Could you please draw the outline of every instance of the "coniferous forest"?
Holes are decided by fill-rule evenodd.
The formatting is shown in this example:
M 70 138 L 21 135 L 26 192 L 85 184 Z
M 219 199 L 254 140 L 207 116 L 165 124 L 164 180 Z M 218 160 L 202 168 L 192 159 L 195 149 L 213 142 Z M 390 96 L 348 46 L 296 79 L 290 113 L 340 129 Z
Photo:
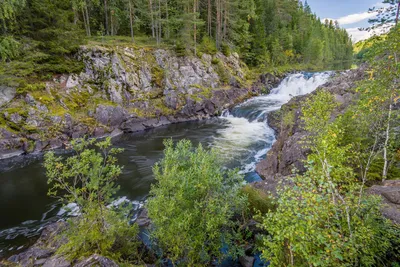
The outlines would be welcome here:
M 194 1 L 178 0 L 77 0 L 66 1 L 62 0 L 46 1 L 36 0 L 7 0 L 0 6 L 1 35 L 0 57 L 2 61 L 21 60 L 17 67 L 22 68 L 20 75 L 30 74 L 34 72 L 64 72 L 79 68 L 63 58 L 70 55 L 89 38 L 105 41 L 116 36 L 125 36 L 133 42 L 173 47 L 181 54 L 204 52 L 212 53 L 216 49 L 226 52 L 236 51 L 249 66 L 276 66 L 302 63 L 311 64 L 320 68 L 335 62 L 348 61 L 352 56 L 352 43 L 346 31 L 333 21 L 320 22 L 307 3 L 304 5 L 296 0 L 216 0 Z M 40 69 L 31 70 L 32 64 L 41 64 Z

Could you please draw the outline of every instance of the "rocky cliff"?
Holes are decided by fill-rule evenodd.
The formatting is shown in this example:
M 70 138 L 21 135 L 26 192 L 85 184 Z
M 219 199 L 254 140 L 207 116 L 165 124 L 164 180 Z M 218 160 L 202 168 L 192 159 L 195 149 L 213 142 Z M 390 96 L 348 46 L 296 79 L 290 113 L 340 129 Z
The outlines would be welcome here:
M 277 139 L 271 149 L 267 154 L 266 159 L 261 161 L 257 166 L 256 170 L 265 180 L 254 185 L 265 190 L 274 192 L 279 181 L 285 181 L 287 176 L 292 175 L 294 169 L 301 173 L 305 173 L 304 161 L 307 157 L 310 151 L 300 143 L 309 134 L 302 128 L 301 113 L 302 105 L 307 98 L 321 90 L 326 90 L 334 95 L 335 99 L 340 105 L 333 115 L 335 117 L 345 111 L 347 108 L 357 96 L 355 90 L 355 83 L 365 78 L 365 68 L 362 67 L 356 70 L 352 70 L 339 74 L 330 81 L 319 88 L 311 94 L 295 97 L 287 104 L 283 105 L 281 109 L 268 114 L 268 124 L 276 131 Z
M 59 75 L 46 82 L 36 82 L 20 85 L 16 88 L 1 86 L 0 91 L 0 159 L 24 153 L 36 152 L 65 146 L 71 138 L 86 136 L 98 137 L 126 132 L 134 132 L 171 123 L 199 119 L 217 115 L 224 109 L 234 104 L 273 86 L 278 80 L 271 75 L 263 76 L 253 83 L 247 79 L 248 69 L 240 60 L 236 52 L 227 57 L 220 52 L 213 56 L 204 54 L 200 58 L 192 56 L 179 57 L 171 50 L 146 48 L 85 46 L 81 48 L 78 57 L 84 64 L 84 70 L 79 74 Z

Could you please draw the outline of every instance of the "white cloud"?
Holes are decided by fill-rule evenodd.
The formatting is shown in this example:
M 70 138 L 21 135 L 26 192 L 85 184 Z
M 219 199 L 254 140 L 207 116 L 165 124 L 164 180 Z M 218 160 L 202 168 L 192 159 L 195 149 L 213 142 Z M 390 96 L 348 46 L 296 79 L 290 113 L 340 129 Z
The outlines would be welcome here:
M 334 19 L 326 18 L 329 20 L 333 20 L 333 21 L 337 20 L 338 21 L 340 25 L 345 25 L 352 24 L 368 19 L 372 18 L 376 16 L 376 14 L 367 12 L 362 12 L 364 13 L 353 14 L 338 18 L 339 19 Z M 325 19 L 321 20 L 324 21 L 325 21 Z
M 355 43 L 359 41 L 367 39 L 372 36 L 372 33 L 367 31 L 361 31 L 357 28 L 349 28 L 347 29 L 346 29 L 349 34 L 352 38 L 353 42 Z
M 378 27 L 372 30 L 368 31 L 361 31 L 357 28 L 350 28 L 346 29 L 347 31 L 351 37 L 354 43 L 367 39 L 375 35 L 379 35 L 387 33 L 390 29 L 390 28 L 394 26 L 394 23 L 391 23 L 386 25 Z
M 377 16 L 377 12 L 372 12 L 364 11 L 366 12 L 352 14 L 335 19 L 327 18 L 329 20 L 333 20 L 333 21 L 337 20 L 341 26 L 346 25 L 348 25 L 360 22 Z M 387 8 L 391 5 L 385 4 L 381 2 L 379 2 L 374 5 L 370 8 L 375 8 L 375 10 L 383 8 Z M 325 19 L 321 20 L 325 22 Z

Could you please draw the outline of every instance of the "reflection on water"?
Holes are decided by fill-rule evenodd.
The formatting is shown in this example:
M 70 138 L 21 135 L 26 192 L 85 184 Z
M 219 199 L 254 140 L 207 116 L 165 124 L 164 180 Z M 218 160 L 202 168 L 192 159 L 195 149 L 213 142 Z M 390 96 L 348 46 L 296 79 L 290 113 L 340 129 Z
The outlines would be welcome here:
M 289 75 L 269 96 L 262 96 L 253 98 L 224 113 L 222 117 L 196 122 L 190 122 L 166 126 L 136 134 L 121 136 L 114 145 L 125 149 L 118 157 L 119 164 L 125 166 L 118 182 L 121 188 L 119 192 L 120 197 L 126 198 L 133 202 L 136 209 L 142 206 L 153 182 L 152 167 L 162 156 L 164 138 L 172 138 L 175 142 L 184 138 L 191 140 L 195 145 L 200 143 L 207 147 L 213 147 L 219 151 L 226 167 L 238 167 L 248 182 L 259 180 L 259 176 L 254 172 L 256 163 L 264 157 L 274 141 L 274 131 L 266 124 L 266 113 L 278 109 L 293 96 L 308 93 L 314 90 L 329 79 L 330 73 L 324 73 L 310 74 L 305 73 Z M 0 162 L 0 169 L 4 171 L 0 173 L 0 257 L 10 251 L 12 252 L 25 246 L 30 238 L 37 236 L 45 225 L 65 215 L 55 201 L 46 195 L 48 187 L 40 157 L 29 156 Z

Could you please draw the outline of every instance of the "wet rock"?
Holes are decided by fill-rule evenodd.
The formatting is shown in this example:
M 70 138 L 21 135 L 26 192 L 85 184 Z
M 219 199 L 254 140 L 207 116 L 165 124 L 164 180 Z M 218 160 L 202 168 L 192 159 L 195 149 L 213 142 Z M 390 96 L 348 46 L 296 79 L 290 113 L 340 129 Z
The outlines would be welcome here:
M 97 121 L 104 125 L 111 126 L 119 126 L 126 118 L 127 117 L 127 113 L 122 107 L 118 106 L 114 107 L 115 106 L 110 106 L 98 105 L 96 109 L 95 117 Z
M 334 111 L 333 118 L 344 112 L 357 96 L 357 94 L 354 89 L 357 81 L 364 79 L 365 75 L 365 68 L 361 67 L 360 69 L 344 72 L 319 88 L 311 94 L 302 96 L 295 97 L 282 107 L 282 109 L 268 114 L 268 123 L 277 133 L 277 139 L 268 153 L 266 159 L 257 164 L 256 171 L 264 178 L 280 176 L 287 176 L 292 174 L 295 169 L 300 173 L 305 172 L 304 162 L 310 152 L 310 150 L 300 143 L 310 134 L 303 129 L 301 119 L 301 111 L 302 105 L 310 96 L 315 94 L 320 90 L 325 90 L 333 94 L 335 98 L 340 104 L 338 108 Z M 286 125 L 282 124 L 282 112 L 288 113 L 292 113 L 294 118 L 293 122 Z M 273 78 L 264 77 L 265 81 Z
M 149 217 L 148 218 L 148 213 L 147 209 L 143 209 L 139 214 L 137 219 L 136 222 L 137 223 L 139 227 L 146 227 L 150 225 L 151 223 L 151 221 Z
M 242 267 L 253 267 L 254 262 L 255 258 L 251 256 L 245 256 L 247 255 L 239 257 L 239 261 Z
M 16 95 L 16 88 L 12 87 L 2 86 L 0 86 L 0 106 L 2 106 L 5 104 L 9 103 Z

